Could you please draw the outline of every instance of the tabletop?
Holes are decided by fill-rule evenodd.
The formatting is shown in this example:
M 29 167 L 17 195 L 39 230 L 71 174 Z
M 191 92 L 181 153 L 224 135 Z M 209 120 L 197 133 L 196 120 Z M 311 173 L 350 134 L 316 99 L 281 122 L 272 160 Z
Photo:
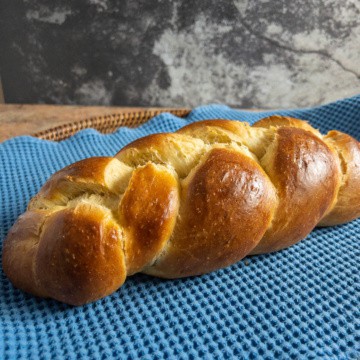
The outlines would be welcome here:
M 82 119 L 89 118 L 101 115 L 125 113 L 147 110 L 161 110 L 161 108 L 149 107 L 120 107 L 108 106 L 80 106 L 58 105 L 35 105 L 13 104 L 0 104 L 0 142 L 15 136 L 25 135 L 29 135 L 57 126 L 78 121 Z

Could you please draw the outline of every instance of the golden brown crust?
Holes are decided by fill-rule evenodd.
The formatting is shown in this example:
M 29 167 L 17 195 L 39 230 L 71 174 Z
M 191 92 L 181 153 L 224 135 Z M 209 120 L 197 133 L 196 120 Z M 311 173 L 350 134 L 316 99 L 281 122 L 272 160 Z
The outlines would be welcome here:
M 360 217 L 360 143 L 350 136 L 338 131 L 332 131 L 325 137 L 325 141 L 333 146 L 337 152 L 340 160 L 343 174 L 341 186 L 338 194 L 337 201 L 330 213 L 323 218 L 319 224 L 321 226 L 329 226 L 346 223 Z
M 306 121 L 293 118 L 289 117 L 276 115 L 273 115 L 266 118 L 260 120 L 256 122 L 253 126 L 254 127 L 270 128 L 273 127 L 291 127 L 305 130 L 310 132 L 319 137 L 322 137 L 319 131 L 315 129 Z
M 348 135 L 333 131 L 324 137 L 304 121 L 286 117 L 272 116 L 256 123 L 253 127 L 239 122 L 219 119 L 198 122 L 187 126 L 173 134 L 156 134 L 137 140 L 123 148 L 114 158 L 106 157 L 90 158 L 71 165 L 54 174 L 31 201 L 27 212 L 18 219 L 5 240 L 3 250 L 3 269 L 15 286 L 39 296 L 50 297 L 70 304 L 79 305 L 98 299 L 111 293 L 121 286 L 127 276 L 139 271 L 167 278 L 181 277 L 202 274 L 231 264 L 250 254 L 276 251 L 300 241 L 318 224 L 326 226 L 346 222 L 360 216 L 360 144 Z
M 224 144 L 235 143 L 239 145 L 243 143 L 244 138 L 248 137 L 250 128 L 249 124 L 226 120 L 216 119 L 218 120 L 206 120 L 193 123 L 186 126 L 178 130 L 175 134 L 180 134 L 188 136 L 202 140 L 206 144 Z
M 141 271 L 148 264 L 155 260 L 156 257 L 170 237 L 174 227 L 179 204 L 179 195 L 177 179 L 165 167 L 148 164 L 135 170 L 128 187 L 122 199 L 119 210 L 120 221 L 126 233 L 125 249 L 127 262 L 127 271 L 129 275 Z
M 244 133 L 251 126 L 247 123 L 223 119 L 215 119 L 213 120 L 205 120 L 197 122 L 192 123 L 185 126 L 178 130 L 176 133 L 188 135 L 193 136 L 194 132 L 198 129 L 202 129 L 205 127 L 218 127 L 237 135 Z
M 3 269 L 15 287 L 38 296 L 46 296 L 44 290 L 40 288 L 34 271 L 34 267 L 37 250 L 42 227 L 48 215 L 46 211 L 28 211 L 19 217 L 17 221 L 13 226 L 4 242 L 2 255 L 3 259 Z
M 213 149 L 196 169 L 183 183 L 180 215 L 176 225 L 171 243 L 155 265 L 145 270 L 146 273 L 168 278 L 174 278 L 201 274 L 230 265 L 244 257 L 259 242 L 271 220 L 276 203 L 275 193 L 271 183 L 261 168 L 256 162 L 244 155 L 228 149 Z
M 282 127 L 277 129 L 276 145 L 270 155 L 271 161 L 266 167 L 269 175 L 276 188 L 279 199 L 279 206 L 271 226 L 251 254 L 256 254 L 276 251 L 291 246 L 308 235 L 323 216 L 332 203 L 337 194 L 340 183 L 340 170 L 333 153 L 326 144 L 311 133 L 298 128 Z
M 42 288 L 46 289 L 47 296 L 74 305 L 82 304 L 96 300 L 110 294 L 119 288 L 126 279 L 126 270 L 121 240 L 122 234 L 118 226 L 111 218 L 110 214 L 98 207 L 84 204 L 72 209 L 65 209 L 56 213 L 45 223 L 36 258 L 35 272 Z

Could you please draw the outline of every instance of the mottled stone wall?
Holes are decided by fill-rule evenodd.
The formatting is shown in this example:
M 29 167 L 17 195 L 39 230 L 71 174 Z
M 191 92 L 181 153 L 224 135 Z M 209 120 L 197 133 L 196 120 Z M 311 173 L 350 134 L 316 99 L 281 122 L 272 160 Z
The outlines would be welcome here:
M 192 107 L 206 103 L 225 103 L 233 106 L 264 108 L 295 107 L 309 106 L 360 93 L 360 0 L 277 0 L 193 1 L 143 0 L 83 0 L 79 1 L 23 0 L 2 0 L 0 12 L 1 72 L 6 102 L 42 103 L 186 106 Z

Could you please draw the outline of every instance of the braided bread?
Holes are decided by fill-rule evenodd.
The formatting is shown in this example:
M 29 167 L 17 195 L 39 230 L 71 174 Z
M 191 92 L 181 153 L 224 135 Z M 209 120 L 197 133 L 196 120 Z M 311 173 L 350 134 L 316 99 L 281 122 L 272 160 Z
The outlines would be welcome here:
M 258 122 L 252 126 L 238 121 L 208 120 L 191 124 L 174 133 L 149 135 L 124 147 L 115 157 L 95 157 L 77 162 L 55 173 L 30 202 L 27 210 L 10 230 L 3 247 L 3 269 L 15 286 L 35 295 L 53 298 L 66 303 L 78 305 L 96 300 L 114 292 L 123 284 L 127 276 L 140 272 L 164 278 L 174 278 L 199 275 L 233 264 L 248 255 L 272 252 L 291 246 L 307 236 L 315 226 L 328 226 L 348 222 L 360 216 L 360 144 L 354 138 L 334 130 L 323 136 L 306 122 L 288 117 L 272 116 Z

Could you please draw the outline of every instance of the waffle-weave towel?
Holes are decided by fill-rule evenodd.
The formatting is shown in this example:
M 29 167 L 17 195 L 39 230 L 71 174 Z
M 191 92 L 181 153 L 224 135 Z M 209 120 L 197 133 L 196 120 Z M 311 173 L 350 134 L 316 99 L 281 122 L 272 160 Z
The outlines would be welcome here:
M 250 257 L 230 267 L 199 277 L 168 281 L 141 275 L 130 277 L 118 291 L 102 300 L 77 308 L 65 305 L 55 301 L 36 298 L 14 288 L 2 272 L 0 282 L 0 358 L 13 359 L 229 359 L 237 358 L 252 359 L 312 359 L 360 359 L 360 219 L 342 226 L 315 229 L 305 240 L 294 246 L 274 254 Z M 336 128 L 360 139 L 360 95 L 315 108 L 295 110 L 259 112 L 238 111 L 222 105 L 212 105 L 196 108 L 184 119 L 163 113 L 137 129 L 122 128 L 110 135 L 102 135 L 94 130 L 84 130 L 67 140 L 57 143 L 26 137 L 20 137 L 9 140 L 0 145 L 1 222 L 0 233 L 1 244 L 13 222 L 25 209 L 27 203 L 52 173 L 73 162 L 91 156 L 112 155 L 132 140 L 151 133 L 173 131 L 191 122 L 211 118 L 223 118 L 253 122 L 274 113 L 305 119 L 323 132 Z

